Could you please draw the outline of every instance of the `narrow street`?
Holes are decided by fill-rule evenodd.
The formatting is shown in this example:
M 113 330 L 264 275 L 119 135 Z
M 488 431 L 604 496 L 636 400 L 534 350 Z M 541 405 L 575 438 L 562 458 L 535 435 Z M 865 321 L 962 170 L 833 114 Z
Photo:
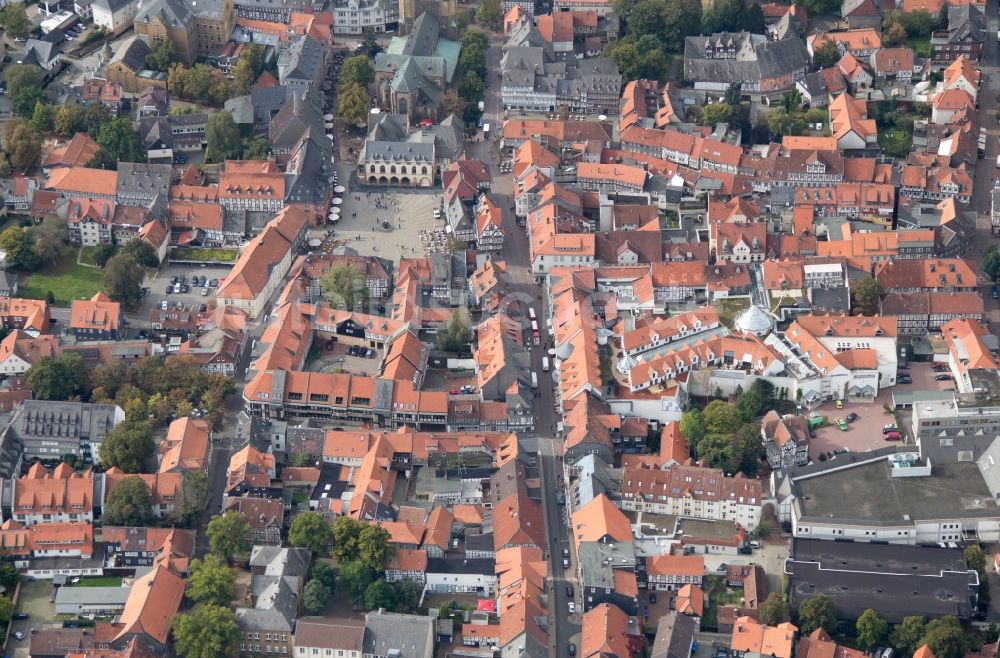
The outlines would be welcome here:
M 572 641 L 579 645 L 579 622 L 569 618 L 566 585 L 572 584 L 573 572 L 563 570 L 561 548 L 569 545 L 568 527 L 563 518 L 563 508 L 556 503 L 556 490 L 562 486 L 561 454 L 563 441 L 554 437 L 557 419 L 554 404 L 555 388 L 552 373 L 542 371 L 542 358 L 551 342 L 544 323 L 549 316 L 545 291 L 531 276 L 528 241 L 525 228 L 518 226 L 514 212 L 513 175 L 500 173 L 498 153 L 493 140 L 471 143 L 473 157 L 477 157 L 490 167 L 492 177 L 491 192 L 494 202 L 502 208 L 505 233 L 504 258 L 513 283 L 512 289 L 516 298 L 535 308 L 543 337 L 542 346 L 531 348 L 531 370 L 539 375 L 535 413 L 535 432 L 538 437 L 541 484 L 543 493 L 542 501 L 549 544 L 548 559 L 551 571 L 549 605 L 549 635 L 551 655 L 560 657 L 568 656 L 567 644 Z M 501 133 L 504 116 L 499 81 L 491 72 L 500 71 L 501 37 L 491 33 L 491 46 L 487 52 L 487 69 L 491 74 L 486 81 L 484 122 L 489 123 L 494 137 Z

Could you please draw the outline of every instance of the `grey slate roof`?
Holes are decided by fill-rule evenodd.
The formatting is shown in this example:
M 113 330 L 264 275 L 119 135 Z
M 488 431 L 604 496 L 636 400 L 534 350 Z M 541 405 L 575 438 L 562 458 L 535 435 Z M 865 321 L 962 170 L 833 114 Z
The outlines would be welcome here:
M 47 66 L 59 53 L 55 45 L 51 42 L 35 39 L 28 39 L 26 43 L 26 51 L 21 61 L 24 64 L 32 64 L 42 66 Z
M 116 192 L 120 195 L 136 194 L 153 196 L 158 194 L 167 197 L 171 181 L 172 165 L 162 164 L 129 163 L 119 162 L 118 167 L 117 185 Z
M 290 48 L 280 56 L 278 67 L 280 81 L 284 84 L 291 83 L 303 83 L 308 84 L 316 80 L 323 66 L 324 50 L 322 44 L 315 40 L 310 35 L 303 35 L 291 44 Z
M 651 658 L 688 658 L 691 652 L 691 648 L 697 629 L 695 619 L 687 615 L 681 614 L 674 610 L 670 610 L 665 613 L 658 622 L 656 634 L 652 649 Z
M 684 68 L 686 80 L 733 83 L 782 76 L 807 66 L 809 59 L 804 43 L 801 39 L 793 38 L 771 41 L 763 36 L 742 32 L 737 34 L 719 33 L 708 36 L 694 36 L 685 38 Z M 706 57 L 706 50 L 715 45 L 732 43 L 735 57 L 731 58 Z
M 985 41 L 987 26 L 986 18 L 982 10 L 977 5 L 965 5 L 949 7 L 948 16 L 948 41 L 953 44 L 969 38 L 976 42 L 981 42 Z
M 132 0 L 93 0 L 92 5 L 97 7 L 101 7 L 113 13 L 123 8 L 132 2 Z
M 199 17 L 204 18 L 218 19 L 222 14 L 222 2 L 218 0 L 199 0 L 195 2 L 186 3 L 182 0 L 140 0 L 135 19 L 135 23 L 147 23 L 158 17 L 167 25 L 171 27 L 180 27 Z
M 305 549 L 298 548 L 267 546 L 256 545 L 252 548 L 249 564 L 252 570 L 264 568 L 264 575 L 281 576 L 295 576 L 302 577 L 306 575 L 311 564 L 311 552 Z
M 110 60 L 108 64 L 121 63 L 128 69 L 135 72 L 145 69 L 145 57 L 151 52 L 149 47 L 142 39 L 137 36 L 132 36 L 121 44 Z
M 403 48 L 403 55 L 412 56 L 431 56 L 435 52 L 441 29 L 437 18 L 429 12 L 423 12 L 414 22 Z
M 385 612 L 380 610 L 367 613 L 365 617 L 364 653 L 382 656 L 394 655 L 398 658 L 431 658 L 426 652 L 427 646 L 433 648 L 434 620 L 428 617 Z M 397 649 L 399 653 L 393 653 L 391 649 Z

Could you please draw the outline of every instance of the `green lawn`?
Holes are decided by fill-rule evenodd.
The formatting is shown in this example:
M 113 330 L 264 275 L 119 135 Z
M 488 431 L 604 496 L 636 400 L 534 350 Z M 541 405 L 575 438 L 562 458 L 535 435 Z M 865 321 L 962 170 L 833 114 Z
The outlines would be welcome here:
M 717 312 L 719 313 L 720 323 L 730 328 L 732 328 L 736 316 L 750 306 L 750 300 L 745 298 L 734 298 L 730 299 L 721 299 L 714 302 Z
M 95 268 L 76 264 L 77 251 L 75 247 L 67 247 L 56 264 L 43 267 L 29 276 L 22 289 L 22 296 L 26 298 L 44 299 L 50 290 L 57 305 L 69 305 L 73 299 L 88 299 L 98 292 L 102 290 L 104 282 L 103 272 Z
M 84 264 L 96 266 L 96 247 L 90 246 L 85 247 L 80 247 L 79 260 Z
M 80 578 L 79 582 L 74 583 L 70 582 L 69 585 L 76 587 L 114 587 L 121 586 L 122 582 L 122 577 L 106 576 L 87 576 Z
M 908 38 L 906 42 L 914 51 L 917 56 L 927 58 L 931 56 L 931 47 L 930 42 L 931 38 L 930 34 L 922 37 Z
M 170 256 L 171 260 L 188 261 L 203 261 L 232 262 L 236 260 L 237 256 L 237 251 L 232 249 L 210 248 L 174 248 L 171 252 Z

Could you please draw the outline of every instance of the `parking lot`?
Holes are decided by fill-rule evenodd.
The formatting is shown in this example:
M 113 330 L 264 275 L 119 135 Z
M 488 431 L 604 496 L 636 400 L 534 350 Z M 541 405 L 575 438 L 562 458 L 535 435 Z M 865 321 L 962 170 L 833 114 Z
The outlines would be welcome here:
M 810 440 L 809 449 L 810 459 L 817 461 L 821 454 L 845 448 L 853 452 L 862 452 L 884 447 L 889 444 L 883 438 L 883 429 L 886 424 L 894 422 L 893 415 L 886 413 L 882 405 L 875 403 L 845 403 L 840 410 L 831 402 L 818 407 L 814 412 L 827 417 L 827 425 L 816 430 L 814 438 Z M 849 423 L 846 431 L 840 430 L 835 422 L 839 418 L 845 418 L 852 413 L 857 414 L 857 419 Z
M 12 620 L 11 632 L 19 632 L 24 634 L 24 640 L 19 640 L 11 634 L 6 647 L 7 655 L 17 658 L 27 658 L 30 641 L 30 633 L 31 629 L 41 628 L 51 623 L 55 616 L 55 605 L 48 600 L 53 586 L 51 580 L 31 580 L 22 583 L 15 613 L 25 613 L 30 617 L 26 620 Z
M 883 391 L 879 398 L 879 402 L 891 403 L 891 393 L 901 391 L 936 391 L 956 387 L 953 380 L 938 381 L 934 377 L 940 374 L 950 374 L 950 370 L 944 370 L 940 372 L 934 371 L 930 363 L 924 363 L 910 362 L 908 370 L 901 370 L 899 374 L 909 374 L 912 380 L 911 384 L 899 384 Z
M 134 312 L 138 318 L 138 324 L 133 321 L 133 326 L 147 326 L 151 309 L 160 308 L 162 302 L 166 300 L 172 309 L 179 301 L 185 308 L 196 307 L 214 301 L 216 288 L 209 287 L 207 295 L 202 295 L 204 288 L 191 285 L 192 277 L 196 276 L 222 280 L 227 276 L 231 268 L 230 266 L 201 267 L 185 265 L 167 265 L 154 274 L 147 275 L 142 286 L 149 288 L 149 292 L 138 309 Z M 190 290 L 186 293 L 167 293 L 167 287 L 174 276 L 185 275 Z

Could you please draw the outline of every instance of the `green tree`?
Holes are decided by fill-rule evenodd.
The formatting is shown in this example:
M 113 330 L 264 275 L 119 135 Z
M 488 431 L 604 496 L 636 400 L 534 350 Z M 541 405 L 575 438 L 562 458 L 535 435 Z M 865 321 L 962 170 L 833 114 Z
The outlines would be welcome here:
M 7 120 L 3 130 L 3 149 L 12 165 L 21 169 L 26 170 L 37 165 L 40 160 L 42 141 L 41 136 L 29 121 L 19 118 Z
M 481 50 L 478 46 L 463 46 L 460 52 L 458 64 L 462 71 L 468 73 L 474 73 L 481 78 L 485 75 L 486 61 L 485 50 Z
M 990 244 L 983 251 L 981 257 L 981 269 L 990 281 L 996 281 L 998 273 L 1000 273 L 1000 254 L 997 249 L 996 245 Z
M 406 614 L 415 614 L 418 612 L 421 593 L 419 586 L 413 581 L 406 579 L 392 583 L 395 594 L 396 604 L 393 611 Z
M 458 89 L 459 96 L 465 100 L 471 105 L 477 105 L 479 101 L 484 100 L 485 90 L 485 86 L 479 75 L 469 70 L 465 75 Z
M 175 507 L 171 516 L 172 522 L 177 525 L 186 526 L 191 525 L 197 515 L 205 509 L 212 496 L 211 486 L 206 471 L 190 471 L 183 474 L 182 481 L 181 501 L 175 501 Z
M 338 105 L 337 112 L 339 117 L 350 125 L 363 125 L 366 121 L 371 105 L 371 97 L 366 87 L 356 84 L 342 86 L 338 98 Z
M 636 45 L 627 40 L 620 40 L 610 43 L 606 50 L 606 54 L 614 61 L 618 69 L 624 80 L 632 80 L 638 78 L 638 73 L 641 63 L 641 58 L 636 47 Z
M 230 568 L 222 558 L 213 554 L 208 554 L 202 559 L 195 559 L 190 563 L 185 594 L 189 599 L 198 603 L 211 603 L 227 607 L 235 597 L 235 584 L 236 574 L 234 570 Z
M 172 623 L 175 649 L 178 654 L 184 658 L 235 658 L 239 653 L 239 642 L 241 634 L 234 612 L 227 607 L 204 603 L 196 606 L 192 611 L 175 615 Z
M 783 596 L 777 592 L 771 592 L 768 596 L 761 604 L 759 609 L 760 619 L 761 623 L 771 626 L 790 621 L 790 614 L 789 607 Z
M 148 487 L 142 479 L 136 476 L 131 476 L 121 480 L 106 495 L 102 516 L 103 523 L 108 526 L 146 526 L 152 519 L 152 508 L 153 500 Z
M 119 423 L 108 432 L 100 448 L 101 464 L 108 468 L 116 466 L 127 473 L 141 473 L 146 463 L 155 451 L 152 426 L 146 421 L 135 421 L 127 420 Z
M 251 526 L 244 515 L 234 510 L 230 510 L 211 519 L 206 529 L 206 534 L 209 539 L 211 550 L 217 553 L 227 561 L 231 560 L 236 555 L 242 555 L 249 550 L 250 545 L 247 539 L 252 531 Z
M 14 603 L 12 599 L 6 596 L 0 596 L 0 622 L 7 624 L 11 619 L 14 612 Z
M 702 414 L 707 432 L 718 434 L 731 435 L 737 431 L 741 425 L 743 421 L 737 408 L 720 400 L 714 400 L 704 407 Z
M 161 264 L 155 250 L 149 243 L 137 238 L 133 238 L 124 244 L 117 252 L 121 254 L 131 256 L 138 266 L 149 268 L 156 268 Z
M 9 560 L 0 560 L 0 583 L 5 587 L 12 589 L 20 580 L 20 574 L 15 566 Z
M 979 544 L 971 544 L 964 550 L 964 557 L 967 564 L 967 568 L 972 569 L 982 575 L 986 574 L 986 569 L 987 559 Z
M 365 595 L 369 586 L 375 579 L 375 574 L 371 569 L 359 561 L 352 561 L 340 564 L 340 586 L 347 592 L 350 599 L 356 604 L 362 603 L 365 599 Z
M 750 477 L 756 477 L 760 461 L 764 454 L 764 450 L 761 438 L 761 429 L 759 424 L 755 422 L 748 422 L 741 426 L 737 431 L 733 447 L 733 452 L 728 467 L 731 472 L 739 471 Z
M 335 590 L 337 575 L 332 566 L 325 562 L 316 562 L 313 567 L 310 574 L 310 579 L 319 581 L 333 591 Z
M 63 220 L 51 216 L 45 218 L 42 223 L 35 226 L 30 230 L 31 250 L 41 261 L 49 261 L 55 264 L 62 252 L 66 242 L 67 226 Z
M 921 645 L 925 644 L 929 646 L 936 658 L 962 658 L 972 647 L 972 642 L 961 626 L 956 617 L 952 616 L 946 616 L 933 619 L 926 624 L 925 633 L 921 641 Z
M 314 578 L 309 580 L 304 589 L 302 602 L 304 607 L 310 614 L 317 615 L 325 611 L 332 601 L 333 597 L 333 593 L 329 587 L 322 582 Z
M 358 542 L 363 523 L 347 516 L 339 516 L 332 526 L 333 540 L 333 555 L 341 565 L 348 562 L 357 561 L 359 557 L 359 551 Z
M 374 82 L 374 71 L 367 56 L 363 55 L 357 55 L 345 59 L 342 65 L 338 84 L 343 91 L 353 85 L 358 85 L 366 88 Z
M 500 0 L 483 0 L 476 12 L 476 21 L 481 24 L 491 26 L 499 22 L 503 14 L 503 8 Z
M 39 261 L 31 249 L 30 232 L 19 226 L 15 225 L 7 228 L 0 235 L 0 246 L 7 254 L 9 259 L 23 269 L 30 271 L 38 267 Z
M 798 624 L 800 632 L 804 635 L 811 633 L 818 628 L 822 628 L 830 634 L 836 630 L 837 622 L 832 601 L 824 595 L 819 595 L 801 602 L 798 609 Z
M 92 166 L 115 170 L 118 162 L 142 163 L 146 161 L 146 154 L 133 123 L 127 118 L 121 117 L 102 124 L 95 140 L 100 147 L 91 165 Z
M 53 400 L 70 400 L 76 398 L 85 398 L 89 391 L 89 373 L 82 357 L 74 353 L 67 353 L 55 358 L 43 357 L 34 363 L 27 372 L 26 379 L 29 387 L 36 399 Z
M 268 159 L 270 148 L 270 142 L 263 137 L 248 140 L 245 144 L 243 154 L 243 159 L 248 160 L 264 160 Z
M 888 625 L 873 609 L 869 608 L 862 613 L 856 622 L 857 641 L 862 648 L 868 650 L 872 650 L 882 642 L 886 635 L 888 629 Z
M 177 58 L 173 42 L 168 39 L 163 39 L 154 42 L 145 58 L 145 64 L 148 69 L 159 71 L 165 73 L 169 71 L 171 65 L 177 62 Z
M 882 290 L 873 277 L 867 276 L 857 280 L 852 284 L 851 289 L 854 306 L 854 310 L 859 313 L 865 315 L 875 315 L 878 311 L 880 298 L 882 294 Z
M 103 126 L 109 123 L 113 118 L 111 114 L 110 109 L 101 103 L 94 103 L 84 107 L 80 112 L 80 120 L 84 130 L 96 140 Z M 119 126 L 119 128 L 124 128 L 124 126 Z
M 769 111 L 765 116 L 766 126 L 774 136 L 783 135 L 801 135 L 806 131 L 807 125 L 803 117 L 799 113 L 791 114 L 783 108 L 779 108 Z
M 54 130 L 60 137 L 67 138 L 74 134 L 75 130 L 75 126 L 72 105 L 65 105 L 58 108 L 54 120 Z
M 15 94 L 11 94 L 11 104 L 14 114 L 19 117 L 29 118 L 33 117 L 35 108 L 38 104 L 47 102 L 47 98 L 41 88 L 33 87 L 29 87 L 19 91 Z
M 366 610 L 375 610 L 381 608 L 388 610 L 395 610 L 397 601 L 395 589 L 387 582 L 383 579 L 379 579 L 370 584 L 365 591 L 363 603 Z
M 680 428 L 681 432 L 686 439 L 690 450 L 696 453 L 698 445 L 707 433 L 701 409 L 693 408 L 683 412 L 680 423 Z
M 33 24 L 28 17 L 26 12 L 24 3 L 12 3 L 5 6 L 0 12 L 0 24 L 5 30 L 8 36 L 15 39 L 26 39 L 35 29 Z
M 31 123 L 36 131 L 43 134 L 53 132 L 54 128 L 54 119 L 58 108 L 54 105 L 46 103 L 39 102 L 36 103 L 32 117 Z
M 360 561 L 374 571 L 379 572 L 383 571 L 388 560 L 394 553 L 394 546 L 389 542 L 390 534 L 383 526 L 375 524 L 365 524 L 359 533 L 357 543 Z
M 256 75 L 253 70 L 251 65 L 248 61 L 240 60 L 233 69 L 233 81 L 237 91 L 244 94 L 249 93 L 251 86 L 256 79 Z
M 41 69 L 35 66 L 18 64 L 10 64 L 4 68 L 4 76 L 7 86 L 8 93 L 13 97 L 26 88 L 34 88 L 41 89 L 43 84 L 43 78 Z M 12 5 L 7 5 L 4 11 L 9 10 Z
M 714 103 L 704 107 L 700 121 L 701 125 L 714 126 L 719 123 L 728 123 L 732 120 L 733 114 L 733 107 L 725 103 Z
M 329 547 L 333 539 L 333 533 L 331 525 L 320 515 L 314 512 L 303 512 L 294 518 L 289 528 L 288 539 L 290 545 L 298 547 L 306 548 L 317 554 L 325 555 L 329 553 Z
M 238 127 L 229 112 L 224 111 L 210 115 L 206 128 L 206 162 L 219 162 L 238 158 L 242 150 L 242 138 Z
M 816 68 L 823 69 L 833 66 L 839 61 L 841 57 L 836 45 L 833 41 L 824 41 L 821 45 L 814 50 L 813 61 Z
M 890 644 L 898 651 L 907 655 L 912 655 L 919 647 L 926 630 L 924 617 L 919 616 L 907 616 L 903 618 L 902 622 L 894 627 L 890 635 Z
M 439 331 L 436 339 L 438 349 L 450 352 L 469 351 L 472 338 L 471 323 L 466 309 L 458 308 L 451 316 L 446 331 Z
M 94 262 L 97 266 L 102 268 L 111 257 L 117 253 L 117 247 L 113 244 L 107 243 L 103 243 L 98 245 L 94 248 L 93 257 Z
M 366 286 L 365 274 L 359 269 L 349 264 L 342 264 L 332 267 L 320 277 L 319 284 L 324 295 L 334 308 L 350 310 L 357 310 L 359 306 L 363 304 L 368 297 L 369 292 Z
M 382 48 L 378 43 L 372 30 L 368 28 L 364 28 L 364 32 L 361 43 L 362 52 L 369 58 L 374 58 L 378 53 L 382 52 Z
M 128 308 L 134 307 L 141 301 L 140 288 L 144 276 L 142 270 L 130 254 L 118 254 L 109 259 L 104 268 L 105 280 L 105 288 L 109 297 L 113 300 L 121 303 Z

